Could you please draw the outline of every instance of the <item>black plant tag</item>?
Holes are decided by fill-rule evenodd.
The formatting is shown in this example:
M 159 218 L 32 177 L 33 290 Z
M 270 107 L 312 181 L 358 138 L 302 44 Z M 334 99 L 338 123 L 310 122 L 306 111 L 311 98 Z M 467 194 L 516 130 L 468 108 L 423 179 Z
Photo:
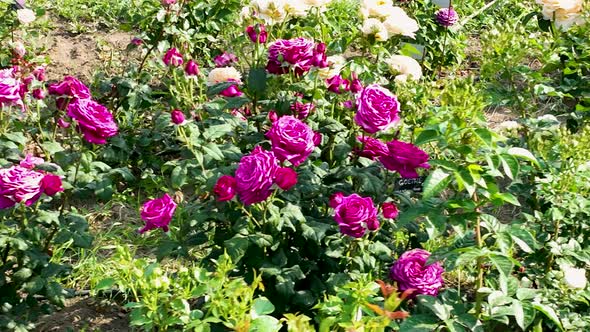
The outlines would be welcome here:
M 14 0 L 13 7 L 16 10 L 20 9 L 24 9 L 26 8 L 25 4 L 25 0 Z
M 395 190 L 398 191 L 405 191 L 422 192 L 423 190 L 423 185 L 426 178 L 426 176 L 420 176 L 422 177 L 414 178 L 401 178 L 396 180 L 395 186 Z

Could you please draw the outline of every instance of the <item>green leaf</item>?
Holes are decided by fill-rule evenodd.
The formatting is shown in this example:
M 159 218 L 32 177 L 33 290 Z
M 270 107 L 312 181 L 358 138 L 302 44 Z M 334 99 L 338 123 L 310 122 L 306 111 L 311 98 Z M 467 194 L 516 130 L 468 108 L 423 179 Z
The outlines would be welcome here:
M 538 161 L 536 157 L 528 150 L 523 148 L 517 147 L 513 147 L 508 150 L 508 154 L 513 156 L 527 160 L 539 167 L 540 166 Z
M 414 143 L 416 145 L 422 145 L 429 142 L 436 141 L 437 141 L 439 137 L 439 133 L 437 130 L 433 130 L 429 129 L 430 130 L 424 130 L 420 132 Z
M 187 179 L 188 171 L 186 167 L 182 166 L 179 165 L 174 168 L 171 175 L 171 181 L 173 188 L 178 189 L 179 189 L 184 185 L 187 183 Z
M 63 151 L 64 149 L 58 142 L 54 141 L 49 141 L 51 142 L 45 142 L 41 144 L 41 147 L 51 156 L 58 152 Z
M 439 324 L 438 319 L 428 314 L 417 314 L 411 316 L 403 321 L 399 328 L 399 331 L 410 332 L 430 332 L 434 331 L 438 328 Z
M 426 307 L 440 319 L 444 321 L 450 318 L 451 314 L 450 310 L 448 306 L 440 302 L 437 298 L 430 296 L 418 295 L 417 298 L 419 304 Z
M 437 196 L 441 192 L 448 186 L 452 179 L 448 173 L 439 168 L 433 171 L 426 179 L 424 183 L 423 190 L 423 195 L 422 199 L 427 200 L 430 198 Z
M 231 258 L 233 263 L 237 263 L 244 255 L 249 245 L 249 239 L 237 233 L 234 237 L 224 242 L 224 245 L 227 250 L 228 254 Z
M 492 134 L 490 130 L 483 128 L 477 128 L 479 129 L 475 129 L 474 132 L 478 138 L 480 138 L 481 141 L 488 146 L 492 146 Z
M 211 97 L 217 95 L 228 88 L 236 84 L 236 82 L 222 82 L 209 87 L 207 91 L 207 95 Z
M 516 290 L 516 298 L 522 301 L 526 300 L 530 300 L 534 299 L 537 294 L 537 292 L 535 289 L 525 288 L 520 288 Z
M 265 316 L 261 316 L 253 320 L 248 331 L 251 332 L 276 332 L 280 330 L 282 325 L 279 320 L 271 316 Z
M 512 308 L 516 322 L 522 330 L 526 330 L 525 320 L 525 316 L 523 307 L 520 301 L 516 300 L 513 300 L 512 304 Z
M 271 314 L 275 309 L 274 305 L 265 297 L 260 297 L 256 299 L 253 302 L 251 310 L 251 315 L 254 319 L 260 316 L 264 315 Z
M 28 278 L 32 276 L 32 270 L 28 268 L 21 268 L 21 269 L 14 273 L 13 276 L 14 279 L 20 281 L 24 281 L 28 279 Z
M 264 94 L 266 89 L 267 77 L 266 70 L 263 68 L 255 68 L 251 69 L 248 75 L 248 89 L 257 97 L 262 97 Z
M 494 193 L 491 197 L 492 200 L 499 200 L 503 202 L 506 202 L 513 205 L 517 206 L 521 206 L 520 202 L 518 200 L 515 196 L 510 193 L 505 192 L 507 193 Z M 501 203 L 497 204 L 501 206 Z
M 539 303 L 533 302 L 532 304 L 533 308 L 539 311 L 545 315 L 547 317 L 562 331 L 564 331 L 564 330 L 558 315 L 556 313 L 552 308 L 546 305 Z
M 25 146 L 27 142 L 27 140 L 23 133 L 21 132 L 11 132 L 7 133 L 4 133 L 4 137 L 5 137 L 9 140 L 20 145 L 21 148 Z
M 520 166 L 518 161 L 514 156 L 507 154 L 503 154 L 500 156 L 503 169 L 505 173 L 510 179 L 514 180 L 518 175 L 520 168 Z
M 245 97 L 233 97 L 227 99 L 227 103 L 224 105 L 222 109 L 230 109 L 228 110 L 236 109 L 241 107 L 247 103 L 251 100 Z
M 93 290 L 97 291 L 101 291 L 111 289 L 115 283 L 117 281 L 113 278 L 107 278 L 103 279 L 95 286 Z
M 224 156 L 222 151 L 219 148 L 217 144 L 213 143 L 208 143 L 207 145 L 203 146 L 202 147 L 205 153 L 210 156 L 214 159 L 220 161 L 224 160 Z
M 506 294 L 508 293 L 508 277 L 511 273 L 513 269 L 513 264 L 511 260 L 507 256 L 500 254 L 491 253 L 488 257 L 492 263 L 498 270 L 500 274 L 500 280 L 499 280 L 502 291 Z

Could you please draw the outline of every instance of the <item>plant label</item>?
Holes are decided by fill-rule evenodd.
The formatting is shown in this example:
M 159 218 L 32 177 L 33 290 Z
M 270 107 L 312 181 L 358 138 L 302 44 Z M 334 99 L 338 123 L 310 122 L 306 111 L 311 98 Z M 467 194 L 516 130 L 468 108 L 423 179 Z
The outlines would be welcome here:
M 451 1 L 449 0 L 432 0 L 432 3 L 442 8 L 446 8 L 450 7 Z
M 414 178 L 402 178 L 397 180 L 395 186 L 396 190 L 399 191 L 405 191 L 422 192 L 423 190 L 423 185 L 426 178 L 426 176 L 420 176 L 422 177 Z

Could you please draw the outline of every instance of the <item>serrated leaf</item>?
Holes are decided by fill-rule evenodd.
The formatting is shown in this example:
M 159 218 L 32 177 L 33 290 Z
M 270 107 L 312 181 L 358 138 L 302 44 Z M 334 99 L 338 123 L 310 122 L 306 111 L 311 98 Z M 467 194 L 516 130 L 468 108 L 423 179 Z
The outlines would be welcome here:
M 542 313 L 547 317 L 562 331 L 564 331 L 563 327 L 559 318 L 559 317 L 554 310 L 554 309 L 546 305 L 539 303 L 533 302 L 532 304 L 533 308 L 534 308 Z
M 423 190 L 423 195 L 422 199 L 425 200 L 438 195 L 441 192 L 448 186 L 452 179 L 449 174 L 441 169 L 436 169 L 428 176 L 424 183 Z
M 224 160 L 224 156 L 223 153 L 215 143 L 209 143 L 206 145 L 202 146 L 203 149 L 206 154 L 214 159 L 219 161 Z

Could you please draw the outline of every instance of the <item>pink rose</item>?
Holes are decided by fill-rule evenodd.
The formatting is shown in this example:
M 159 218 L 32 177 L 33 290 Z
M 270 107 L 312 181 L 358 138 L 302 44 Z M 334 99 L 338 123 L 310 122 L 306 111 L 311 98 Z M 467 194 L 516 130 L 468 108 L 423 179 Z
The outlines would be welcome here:
M 177 109 L 176 109 L 171 112 L 171 119 L 174 124 L 179 125 L 183 124 L 185 121 L 185 116 L 183 112 Z
M 389 151 L 387 145 L 381 141 L 377 139 L 367 136 L 360 136 L 356 138 L 362 145 L 361 149 L 359 149 L 356 153 L 361 156 L 367 158 L 374 160 L 379 157 L 387 155 Z
M 30 206 L 38 200 L 43 192 L 42 181 L 45 175 L 43 173 L 20 166 L 13 166 L 9 168 L 0 169 L 0 209 L 10 208 L 11 207 L 18 203 L 24 202 L 26 206 Z
M 422 249 L 413 249 L 402 254 L 390 269 L 389 275 L 392 280 L 397 282 L 398 287 L 401 292 L 412 288 L 416 292 L 412 295 L 425 294 L 423 295 L 437 296 L 443 285 L 443 280 L 442 276 L 444 269 L 440 262 L 436 262 L 428 265 L 426 263 L 431 254 L 427 251 Z
M 281 161 L 287 160 L 296 167 L 304 162 L 311 153 L 315 147 L 314 140 L 315 134 L 311 128 L 301 121 L 292 116 L 283 116 L 273 123 L 270 131 L 265 135 L 270 139 L 273 153 Z
M 224 52 L 214 58 L 214 62 L 217 68 L 218 67 L 226 67 L 238 62 L 238 58 L 233 54 L 232 53 Z
M 46 95 L 46 94 L 45 90 L 41 89 L 34 89 L 32 93 L 34 99 L 40 100 L 45 99 Z
M 74 77 L 70 76 L 66 76 L 62 82 L 58 83 L 50 84 L 48 88 L 48 92 L 52 95 L 63 96 L 69 96 L 74 98 L 83 99 L 87 99 L 91 98 L 91 94 L 89 88 L 80 81 Z
M 297 175 L 296 171 L 290 168 L 286 167 L 282 167 L 278 169 L 276 173 L 276 177 L 275 181 L 279 187 L 283 190 L 288 190 L 294 186 L 297 182 Z
M 31 170 L 35 168 L 36 166 L 44 163 L 44 161 L 42 158 L 36 157 L 32 154 L 28 153 L 23 160 L 21 160 L 19 164 L 20 166 Z
M 168 226 L 176 209 L 177 205 L 168 194 L 165 194 L 160 198 L 149 200 L 143 204 L 141 211 L 141 217 L 145 222 L 145 226 L 139 230 L 139 233 L 143 233 L 157 228 L 162 228 L 165 233 L 169 230 Z
M 15 78 L 13 72 L 10 70 L 2 70 L 4 74 L 0 76 L 0 105 L 18 105 L 24 108 L 24 105 L 22 100 L 21 91 L 23 87 L 21 81 Z
M 178 1 L 176 0 L 161 0 L 161 4 L 164 6 L 169 6 L 176 3 Z
M 172 66 L 177 67 L 181 66 L 184 62 L 182 54 L 175 48 L 170 48 L 165 54 L 163 58 L 163 62 L 164 62 L 166 66 Z
M 338 223 L 341 233 L 357 238 L 363 237 L 367 229 L 371 231 L 377 230 L 380 225 L 377 216 L 377 209 L 374 205 L 372 200 L 369 196 L 364 198 L 356 194 L 351 194 L 353 195 L 339 197 L 340 203 L 334 202 L 335 208 L 334 220 Z
M 198 64 L 194 61 L 193 60 L 189 60 L 186 65 L 185 68 L 185 73 L 189 76 L 198 76 L 199 74 L 200 73 Z
M 258 24 L 255 26 L 248 26 L 246 30 L 246 32 L 248 36 L 253 43 L 258 43 L 262 44 L 266 43 L 267 39 L 267 32 L 265 28 L 264 24 Z
M 64 189 L 62 186 L 62 182 L 61 177 L 53 174 L 46 174 L 43 178 L 41 182 L 41 186 L 45 194 L 49 196 L 53 196 L 57 193 L 63 191 Z
M 295 102 L 295 103 L 291 105 L 290 109 L 298 119 L 302 120 L 308 117 L 310 113 L 314 110 L 315 106 L 313 103 L 307 103 Z
M 266 68 L 269 73 L 274 74 L 284 74 L 288 72 L 290 67 L 292 67 L 297 75 L 301 75 L 311 69 L 315 50 L 313 41 L 303 38 L 296 38 L 288 40 L 280 39 L 276 41 L 269 47 L 268 54 L 268 62 Z
M 363 89 L 356 101 L 357 107 L 357 112 L 354 118 L 355 122 L 364 129 L 367 133 L 375 133 L 381 130 L 385 130 L 396 124 L 399 120 L 399 103 L 396 97 L 387 89 L 376 84 L 372 84 Z
M 341 94 L 343 92 L 350 90 L 350 82 L 342 77 L 342 76 L 339 74 L 327 79 L 326 81 L 328 85 L 328 90 L 337 94 Z
M 76 99 L 68 105 L 66 114 L 77 121 L 79 130 L 83 133 L 84 139 L 93 144 L 105 144 L 107 138 L 117 135 L 118 128 L 111 113 L 103 106 L 89 99 Z
M 382 204 L 382 211 L 383 215 L 385 218 L 394 219 L 398 217 L 399 213 L 399 211 L 395 203 L 391 202 L 386 202 Z
M 271 194 L 279 162 L 272 152 L 263 150 L 259 145 L 248 155 L 242 157 L 235 173 L 236 185 L 236 190 L 240 199 L 246 206 L 266 200 Z
M 57 122 L 57 125 L 62 128 L 68 128 L 70 127 L 70 123 L 65 120 L 66 119 L 60 118 L 59 118 Z
M 217 201 L 228 201 L 233 199 L 236 194 L 236 179 L 233 177 L 228 175 L 224 175 L 219 178 L 216 184 L 213 189 L 214 194 L 217 196 Z
M 414 178 L 418 177 L 418 173 L 416 172 L 416 168 L 430 168 L 428 161 L 429 157 L 428 154 L 412 144 L 403 142 L 394 139 L 393 141 L 386 143 L 389 151 L 387 155 L 379 157 L 379 159 L 386 169 L 393 171 L 397 171 L 403 178 Z

